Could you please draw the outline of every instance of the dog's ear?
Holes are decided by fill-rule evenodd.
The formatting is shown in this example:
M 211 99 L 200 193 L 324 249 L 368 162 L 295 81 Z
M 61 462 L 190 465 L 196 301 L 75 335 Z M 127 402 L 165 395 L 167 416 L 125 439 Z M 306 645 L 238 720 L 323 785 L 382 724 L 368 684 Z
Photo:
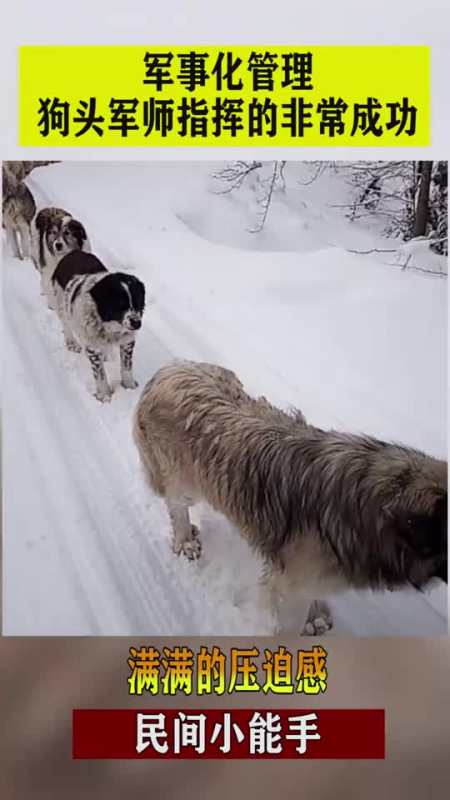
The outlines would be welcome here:
M 35 219 L 35 225 L 38 231 L 43 234 L 48 222 L 49 217 L 47 209 L 42 209 L 37 215 Z
M 39 263 L 42 269 L 46 266 L 44 247 L 44 230 L 39 228 Z
M 123 279 L 127 284 L 129 288 L 134 308 L 141 313 L 144 311 L 145 305 L 145 284 L 139 279 L 132 275 L 124 275 Z
M 77 242 L 80 249 L 82 249 L 84 243 L 87 239 L 87 235 L 84 227 L 78 220 L 72 219 L 67 223 L 67 227 L 71 234 L 75 237 Z

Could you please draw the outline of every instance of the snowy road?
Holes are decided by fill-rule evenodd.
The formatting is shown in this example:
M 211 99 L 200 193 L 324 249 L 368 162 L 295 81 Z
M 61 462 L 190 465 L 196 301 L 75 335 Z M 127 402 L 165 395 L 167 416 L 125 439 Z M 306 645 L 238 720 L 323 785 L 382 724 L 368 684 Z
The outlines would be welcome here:
M 90 378 L 77 356 L 64 352 L 55 318 L 41 307 L 36 314 L 37 277 L 30 267 L 7 259 L 4 288 L 5 294 L 16 301 L 5 303 L 5 372 L 7 384 L 14 371 L 23 388 L 19 400 L 16 393 L 5 392 L 5 552 L 5 633 L 74 634 L 181 633 L 189 630 L 203 632 L 233 625 L 233 611 L 215 624 L 215 592 L 209 597 L 202 589 L 201 580 L 191 583 L 197 564 L 185 564 L 170 553 L 168 523 L 162 503 L 150 497 L 140 478 L 139 465 L 130 439 L 129 422 L 137 394 L 120 391 L 110 406 L 101 406 L 88 394 L 83 384 Z M 149 376 L 171 355 L 145 330 L 139 344 L 150 353 Z
M 199 563 L 187 563 L 170 552 L 168 519 L 163 505 L 145 487 L 130 433 L 131 415 L 139 394 L 118 388 L 110 405 L 101 405 L 90 395 L 90 373 L 82 357 L 65 351 L 57 320 L 41 301 L 37 275 L 30 262 L 21 263 L 5 254 L 3 261 L 4 567 L 4 634 L 12 635 L 256 634 L 269 632 L 255 601 L 259 566 L 243 541 L 225 520 L 205 507 L 198 508 L 205 554 Z M 435 341 L 446 314 L 437 289 L 412 277 L 406 297 L 397 275 L 386 274 L 386 289 L 393 301 L 384 303 L 384 329 L 370 335 L 371 363 L 367 372 L 356 376 L 350 359 L 343 357 L 353 341 L 354 357 L 367 350 L 367 339 L 353 333 L 366 317 L 367 309 L 350 297 L 350 282 L 360 299 L 375 288 L 360 278 L 362 266 L 349 259 L 345 279 L 329 270 L 322 284 L 316 270 L 324 260 L 320 252 L 310 254 L 311 271 L 297 275 L 298 254 L 277 254 L 278 271 L 271 275 L 271 252 L 242 252 L 200 236 L 175 200 L 174 182 L 156 202 L 143 193 L 149 180 L 136 165 L 122 166 L 108 184 L 108 164 L 95 165 L 97 180 L 87 189 L 88 165 L 67 164 L 42 170 L 30 184 L 39 198 L 68 207 L 87 221 L 96 252 L 114 266 L 123 265 L 146 279 L 152 300 L 136 350 L 136 375 L 141 387 L 157 368 L 175 356 L 219 361 L 237 370 L 252 391 L 263 392 L 280 404 L 297 403 L 320 424 L 345 426 L 400 438 L 439 454 L 446 420 L 440 397 L 439 348 L 417 365 L 417 339 L 425 349 Z M 336 631 L 356 635 L 406 634 L 434 635 L 446 632 L 446 593 L 442 585 L 428 595 L 409 593 L 382 596 L 348 593 L 335 602 Z M 394 402 L 380 386 L 379 373 L 385 366 L 386 351 L 392 355 L 398 396 Z M 336 298 L 341 307 L 335 334 L 320 342 L 324 301 L 331 328 Z M 428 324 L 416 334 L 411 298 L 418 291 Z M 120 192 L 127 181 L 136 182 L 125 213 L 118 214 Z M 318 389 L 324 373 L 331 374 L 335 393 L 332 399 Z M 427 387 L 421 401 L 413 394 L 420 369 L 425 371 Z M 352 309 L 354 331 L 341 338 L 347 303 Z M 400 344 L 391 337 L 398 327 L 398 315 L 409 308 Z M 108 362 L 108 369 L 118 383 L 118 364 Z M 266 330 L 276 316 L 277 325 L 269 341 Z M 185 276 L 190 252 L 195 267 Z M 75 180 L 76 171 L 84 170 L 84 180 Z M 372 313 L 379 319 L 381 305 L 375 306 Z M 417 413 L 424 402 L 429 412 Z M 292 337 L 293 325 L 298 326 L 298 336 Z M 351 395 L 351 414 L 345 413 Z

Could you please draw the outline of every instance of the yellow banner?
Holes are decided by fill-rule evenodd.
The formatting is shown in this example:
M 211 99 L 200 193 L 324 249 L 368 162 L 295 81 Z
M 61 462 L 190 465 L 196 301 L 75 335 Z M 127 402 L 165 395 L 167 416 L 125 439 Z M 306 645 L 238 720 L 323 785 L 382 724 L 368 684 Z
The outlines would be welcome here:
M 23 146 L 105 147 L 120 146 L 252 146 L 338 147 L 343 146 L 430 146 L 430 48 L 418 46 L 189 46 L 24 46 L 19 48 L 19 144 Z

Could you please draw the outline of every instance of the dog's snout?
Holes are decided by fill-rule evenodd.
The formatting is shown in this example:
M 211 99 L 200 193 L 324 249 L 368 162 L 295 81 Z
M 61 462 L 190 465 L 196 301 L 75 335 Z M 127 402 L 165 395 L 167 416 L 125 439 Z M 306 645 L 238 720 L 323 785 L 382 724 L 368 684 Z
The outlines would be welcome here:
M 56 242 L 55 244 L 55 248 L 57 251 L 61 251 L 63 247 L 62 243 L 60 242 Z
M 138 318 L 132 318 L 130 321 L 131 328 L 135 330 L 138 330 L 141 326 L 141 320 Z

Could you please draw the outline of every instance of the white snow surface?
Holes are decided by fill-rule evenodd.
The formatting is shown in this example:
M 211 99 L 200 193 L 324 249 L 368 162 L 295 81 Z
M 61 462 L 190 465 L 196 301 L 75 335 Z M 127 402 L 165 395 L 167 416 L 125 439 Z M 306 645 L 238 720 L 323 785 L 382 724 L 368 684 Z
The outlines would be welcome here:
M 39 206 L 61 205 L 85 223 L 95 253 L 111 268 L 133 272 L 146 282 L 149 302 L 136 348 L 135 375 L 141 387 L 166 362 L 178 357 L 216 362 L 235 370 L 250 393 L 263 394 L 281 407 L 298 406 L 314 425 L 371 434 L 417 447 L 446 459 L 446 279 L 399 268 L 388 254 L 357 254 L 348 251 L 397 247 L 373 228 L 349 223 L 336 206 L 348 202 L 348 187 L 337 175 L 327 174 L 308 186 L 301 185 L 312 172 L 308 165 L 291 165 L 286 191 L 276 194 L 263 232 L 249 233 L 255 222 L 254 188 L 250 184 L 236 193 L 220 194 L 210 175 L 221 166 L 212 162 L 67 162 L 34 170 L 27 180 Z M 58 321 L 40 297 L 38 275 L 30 262 L 14 259 L 3 247 L 3 339 L 4 497 L 3 632 L 7 635 L 251 635 L 271 633 L 257 602 L 257 583 L 261 566 L 235 528 L 205 505 L 193 513 L 202 530 L 203 556 L 197 563 L 172 555 L 166 507 L 145 486 L 131 434 L 131 417 L 140 392 L 117 387 L 111 404 L 99 404 L 93 397 L 88 364 L 82 356 L 65 351 Z M 349 592 L 332 599 L 336 635 L 438 635 L 447 633 L 447 593 L 443 583 L 423 594 L 411 590 L 393 593 Z M 118 363 L 106 363 L 117 385 Z M 423 267 L 428 255 L 420 249 Z

